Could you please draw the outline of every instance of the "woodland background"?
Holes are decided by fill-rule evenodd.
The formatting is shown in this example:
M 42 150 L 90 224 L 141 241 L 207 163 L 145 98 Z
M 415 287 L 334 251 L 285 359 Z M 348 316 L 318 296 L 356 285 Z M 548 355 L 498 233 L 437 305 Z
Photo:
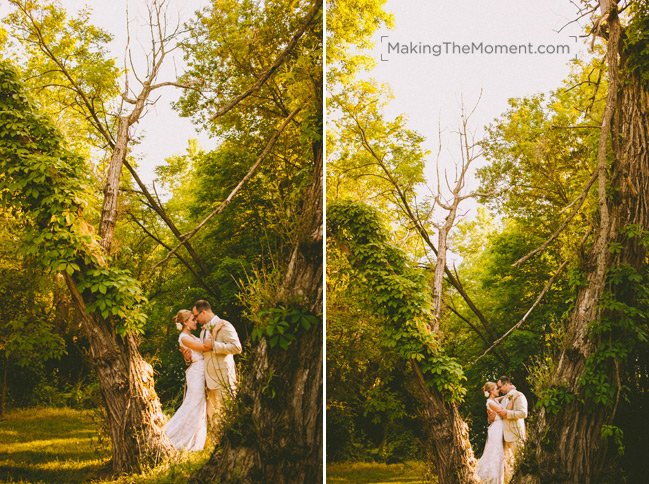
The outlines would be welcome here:
M 196 482 L 233 479 L 235 462 L 239 479 L 253 481 L 261 474 L 276 482 L 311 482 L 322 474 L 322 2 L 290 2 L 214 1 L 182 26 L 165 0 L 149 2 L 149 18 L 137 19 L 150 35 L 149 42 L 126 46 L 145 50 L 142 65 L 127 54 L 123 60 L 110 57 L 106 46 L 113 35 L 90 24 L 88 12 L 67 12 L 58 2 L 16 0 L 0 26 L 0 201 L 0 417 L 17 409 L 40 406 L 91 409 L 98 439 L 112 446 L 112 459 L 104 466 L 115 472 L 136 472 L 177 458 L 162 430 L 165 421 L 182 403 L 185 365 L 177 346 L 178 334 L 170 318 L 199 298 L 211 301 L 217 314 L 233 323 L 245 348 L 237 363 L 242 376 L 241 403 L 220 437 L 218 449 L 192 479 Z M 186 151 L 172 156 L 155 168 L 155 181 L 145 185 L 138 173 L 138 162 L 129 151 L 139 142 L 133 128 L 154 107 L 161 89 L 181 89 L 183 94 L 173 108 L 211 136 L 215 143 L 209 149 L 188 138 Z M 184 54 L 186 68 L 177 78 L 165 79 L 158 76 L 173 51 Z M 12 468 L 4 467 L 5 478 L 11 478 Z
M 457 161 L 446 173 L 438 155 L 422 148 L 424 136 L 408 128 L 407 113 L 392 119 L 383 114 L 390 100 L 389 88 L 371 80 L 371 34 L 393 21 L 379 3 L 340 0 L 328 3 L 327 83 L 328 95 L 327 158 L 327 461 L 429 462 L 429 476 L 438 476 L 441 482 L 474 482 L 471 471 L 485 444 L 487 424 L 481 385 L 506 374 L 529 398 L 528 445 L 516 482 L 641 482 L 646 474 L 648 388 L 646 216 L 645 196 L 647 111 L 648 2 L 579 2 L 582 18 L 591 19 L 585 35 L 592 46 L 590 59 L 576 61 L 570 75 L 551 92 L 509 100 L 509 108 L 487 127 L 484 138 L 476 139 L 470 115 L 481 106 L 463 106 L 457 117 L 456 145 L 440 147 Z M 462 216 L 471 199 L 478 204 L 477 215 L 469 219 Z M 437 179 L 425 179 L 424 166 L 437 163 Z

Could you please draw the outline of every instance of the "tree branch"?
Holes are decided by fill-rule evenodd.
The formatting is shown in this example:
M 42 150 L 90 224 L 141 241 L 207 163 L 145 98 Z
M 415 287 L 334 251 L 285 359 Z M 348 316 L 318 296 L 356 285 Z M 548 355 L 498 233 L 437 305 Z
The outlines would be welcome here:
M 570 222 L 578 212 L 582 205 L 590 189 L 599 175 L 598 171 L 595 171 L 577 199 L 568 206 L 575 204 L 573 210 L 556 231 L 540 246 L 535 249 L 512 264 L 512 267 L 516 267 L 530 258 L 534 255 L 546 249 L 551 242 L 563 232 Z
M 204 288 L 207 291 L 212 295 L 218 298 L 219 295 L 211 288 L 190 264 L 179 254 L 175 253 L 175 257 L 192 273 L 195 278 Z M 154 235 L 132 214 L 130 214 L 132 219 L 142 230 L 146 235 L 156 242 L 161 246 L 168 250 L 171 250 L 171 248 Z
M 519 328 L 527 319 L 530 314 L 537 306 L 543 297 L 551 287 L 554 281 L 559 274 L 568 263 L 569 261 L 567 258 L 561 265 L 545 286 L 533 304 L 522 318 L 502 336 L 498 339 L 477 358 L 470 364 L 472 365 L 476 363 L 490 352 L 494 348 L 498 345 L 515 330 Z
M 154 269 L 168 260 L 178 249 L 182 245 L 187 242 L 212 218 L 223 211 L 243 185 L 254 175 L 258 167 L 270 152 L 279 137 L 286 127 L 301 108 L 296 108 L 284 121 L 275 133 L 265 148 L 244 178 L 239 183 L 232 191 L 226 199 L 195 228 L 184 236 L 179 244 L 174 247 L 164 259 L 159 262 L 153 267 Z
M 209 118 L 209 121 L 213 121 L 224 115 L 244 99 L 253 93 L 259 90 L 272 75 L 282 64 L 295 47 L 298 41 L 305 32 L 313 19 L 322 6 L 322 0 L 316 0 L 314 5 L 311 10 L 307 15 L 297 32 L 293 35 L 285 49 L 276 59 L 269 69 L 262 73 L 258 80 L 245 91 L 237 96 L 217 111 L 214 115 Z

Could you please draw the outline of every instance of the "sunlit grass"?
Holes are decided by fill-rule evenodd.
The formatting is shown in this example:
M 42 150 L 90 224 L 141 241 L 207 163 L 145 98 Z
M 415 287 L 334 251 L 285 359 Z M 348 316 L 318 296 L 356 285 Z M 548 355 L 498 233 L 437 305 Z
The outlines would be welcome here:
M 166 461 L 157 467 L 140 474 L 132 474 L 114 478 L 101 477 L 111 456 L 110 444 L 100 442 L 90 412 L 67 409 L 28 409 L 8 413 L 4 420 L 0 420 L 0 484 L 7 484 L 154 484 L 165 484 L 186 483 L 189 476 L 209 458 L 209 449 L 202 452 L 183 453 L 174 462 Z
M 403 464 L 358 463 L 328 464 L 326 470 L 327 475 L 326 480 L 327 484 L 430 484 L 438 481 L 426 481 L 424 477 L 426 473 L 426 468 L 424 464 L 419 462 L 408 462 Z

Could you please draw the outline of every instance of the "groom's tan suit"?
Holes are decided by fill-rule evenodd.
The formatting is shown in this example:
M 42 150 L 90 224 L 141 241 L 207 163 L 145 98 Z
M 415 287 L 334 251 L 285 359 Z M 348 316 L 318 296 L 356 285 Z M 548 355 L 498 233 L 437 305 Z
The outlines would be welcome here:
M 208 419 L 212 424 L 212 431 L 216 427 L 222 411 L 225 399 L 233 396 L 236 390 L 237 376 L 233 354 L 241 354 L 242 348 L 238 335 L 232 324 L 223 320 L 224 324 L 220 329 L 212 328 L 213 346 L 211 350 L 204 352 L 205 368 L 205 376 L 207 388 L 207 409 Z M 205 327 L 201 333 L 201 340 L 205 341 L 208 331 Z M 209 322 L 207 327 L 211 327 L 220 319 L 216 317 Z
M 526 437 L 525 423 L 524 420 L 527 416 L 528 412 L 528 404 L 526 398 L 523 393 L 516 391 L 507 404 L 507 416 L 503 418 L 503 432 L 505 456 L 505 482 L 507 482 L 512 478 L 514 465 Z

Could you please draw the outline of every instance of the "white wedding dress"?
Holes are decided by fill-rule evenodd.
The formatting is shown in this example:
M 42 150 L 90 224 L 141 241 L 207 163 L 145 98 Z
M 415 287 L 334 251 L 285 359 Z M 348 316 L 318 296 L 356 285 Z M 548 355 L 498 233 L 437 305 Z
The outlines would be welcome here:
M 203 353 L 192 349 L 192 363 L 186 372 L 186 393 L 182 404 L 167 424 L 165 428 L 167 434 L 174 446 L 180 450 L 198 451 L 204 448 L 207 435 L 207 428 L 205 382 Z M 188 337 L 182 332 L 179 338 L 180 347 L 187 348 L 182 342 L 183 336 Z M 196 336 L 191 335 L 190 337 L 200 341 Z
M 503 427 L 503 422 L 501 417 L 497 415 L 495 420 L 490 425 L 488 431 L 487 439 L 482 457 L 479 459 L 476 470 L 480 479 L 483 484 L 504 484 L 504 471 L 505 467 L 504 452 Z M 487 399 L 487 408 L 490 401 L 495 403 L 500 406 L 493 398 Z

